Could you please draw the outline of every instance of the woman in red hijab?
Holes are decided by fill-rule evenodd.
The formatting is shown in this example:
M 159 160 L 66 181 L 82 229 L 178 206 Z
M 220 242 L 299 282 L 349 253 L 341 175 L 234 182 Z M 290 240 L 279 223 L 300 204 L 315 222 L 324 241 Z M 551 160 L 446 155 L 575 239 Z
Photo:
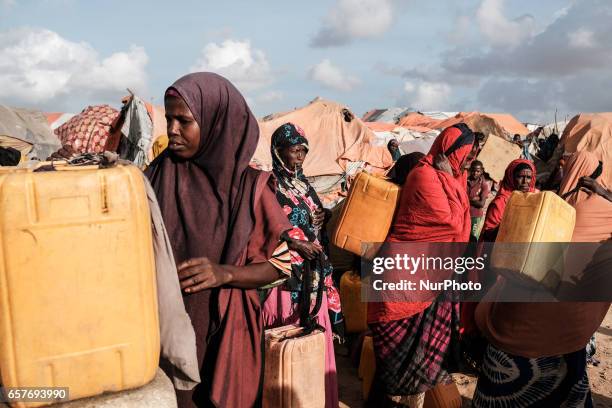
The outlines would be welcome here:
M 383 403 L 389 406 L 422 406 L 425 392 L 440 383 L 451 380 L 442 365 L 449 348 L 452 328 L 458 329 L 458 304 L 436 301 L 438 293 L 433 293 L 430 301 L 408 302 L 373 302 L 368 305 L 368 322 L 372 331 L 377 365 L 376 376 L 376 387 L 380 388 L 386 399 Z M 409 242 L 468 242 L 471 224 L 469 212 L 470 205 L 462 172 L 470 165 L 469 155 L 474 148 L 475 136 L 465 124 L 458 124 L 443 131 L 437 138 L 429 152 L 409 174 L 404 184 L 396 214 L 386 243 Z
M 494 242 L 497 235 L 499 226 L 503 217 L 506 205 L 513 191 L 531 192 L 535 192 L 536 174 L 535 165 L 531 161 L 523 159 L 516 159 L 509 164 L 507 168 L 498 193 L 488 208 L 482 233 L 479 241 L 490 242 Z

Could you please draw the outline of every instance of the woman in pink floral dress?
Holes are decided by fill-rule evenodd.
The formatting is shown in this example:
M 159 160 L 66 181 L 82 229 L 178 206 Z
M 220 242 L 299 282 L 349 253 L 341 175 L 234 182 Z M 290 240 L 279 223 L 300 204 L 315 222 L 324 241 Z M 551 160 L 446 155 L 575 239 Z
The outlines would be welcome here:
M 299 322 L 299 305 L 303 271 L 305 262 L 313 260 L 312 267 L 313 274 L 311 296 L 313 305 L 319 280 L 324 279 L 326 295 L 323 300 L 318 316 L 318 323 L 324 328 L 327 341 L 326 348 L 326 408 L 335 408 L 339 407 L 336 368 L 333 343 L 334 336 L 343 336 L 344 323 L 341 311 L 339 294 L 332 281 L 333 270 L 325 250 L 327 244 L 324 225 L 329 217 L 329 212 L 324 209 L 315 191 L 302 172 L 302 165 L 309 149 L 308 142 L 302 129 L 292 123 L 286 123 L 277 129 L 272 136 L 271 151 L 273 162 L 273 170 L 277 185 L 276 197 L 293 227 L 284 238 L 288 244 L 291 261 L 291 276 L 280 286 L 275 287 L 267 294 L 263 314 L 265 327 L 276 327 Z

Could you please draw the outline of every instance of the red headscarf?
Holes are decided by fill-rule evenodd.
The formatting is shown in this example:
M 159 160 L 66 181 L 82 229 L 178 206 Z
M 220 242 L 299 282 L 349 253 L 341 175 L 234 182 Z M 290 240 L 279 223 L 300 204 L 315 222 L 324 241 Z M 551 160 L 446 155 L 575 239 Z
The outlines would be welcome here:
M 445 129 L 436 139 L 429 152 L 421 161 L 419 165 L 410 172 L 403 186 L 398 208 L 386 242 L 468 242 L 471 224 L 469 212 L 470 208 L 466 185 L 463 181 L 462 167 L 473 148 L 474 136 L 467 126 L 462 124 Z M 368 306 L 368 322 L 392 321 L 408 317 L 421 312 L 432 303 L 428 301 L 412 301 L 408 302 L 371 302 Z M 433 167 L 434 159 L 441 152 L 446 155 L 454 173 L 454 176 Z M 437 293 L 431 293 L 429 297 L 422 290 L 419 298 L 433 300 Z
M 474 135 L 467 127 L 454 126 L 446 129 L 437 137 L 429 152 L 421 161 L 420 165 L 413 170 L 407 178 L 401 196 L 398 210 L 396 214 L 388 240 L 394 242 L 410 241 L 423 242 L 468 242 L 470 229 L 469 202 L 463 176 L 462 167 L 473 147 Z M 446 154 L 455 176 L 433 168 L 434 158 L 441 153 Z
M 497 229 L 501 222 L 507 202 L 511 195 L 518 187 L 515 182 L 514 171 L 521 165 L 527 165 L 532 172 L 532 176 L 529 188 L 529 192 L 535 192 L 536 174 L 536 169 L 534 163 L 528 160 L 522 159 L 516 159 L 509 164 L 505 172 L 504 178 L 500 184 L 500 189 L 494 200 L 491 203 L 488 208 L 481 236 L 481 241 L 494 241 L 497 234 Z

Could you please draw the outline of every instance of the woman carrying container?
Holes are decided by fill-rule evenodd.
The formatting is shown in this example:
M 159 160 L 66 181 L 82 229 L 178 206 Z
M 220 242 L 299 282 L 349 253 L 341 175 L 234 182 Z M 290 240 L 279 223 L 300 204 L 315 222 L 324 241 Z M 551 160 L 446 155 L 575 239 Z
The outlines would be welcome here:
M 337 377 L 333 342 L 334 334 L 344 336 L 344 324 L 341 312 L 339 294 L 333 283 L 332 276 L 333 269 L 329 261 L 326 251 L 325 223 L 328 217 L 315 191 L 303 174 L 302 166 L 309 149 L 308 142 L 303 130 L 298 126 L 291 123 L 285 123 L 272 134 L 271 147 L 273 170 L 277 185 L 276 196 L 284 214 L 293 226 L 286 240 L 291 251 L 291 277 L 281 286 L 273 288 L 268 295 L 263 307 L 264 322 L 267 327 L 275 327 L 298 323 L 300 315 L 299 308 L 303 275 L 306 262 L 311 262 L 313 276 L 310 296 L 314 302 L 319 280 L 324 279 L 326 295 L 324 296 L 318 316 L 318 324 L 325 328 L 326 344 L 325 384 L 326 408 L 335 408 L 339 406 Z
M 587 290 L 579 284 L 578 301 L 554 303 L 528 303 L 492 302 L 480 303 L 476 310 L 476 322 L 480 330 L 489 342 L 473 401 L 473 407 L 511 406 L 516 407 L 593 407 L 587 369 L 587 355 L 586 346 L 592 336 L 599 327 L 609 308 L 609 272 L 612 268 L 612 193 L 605 184 L 607 169 L 602 165 L 603 173 L 596 180 L 590 177 L 600 165 L 597 159 L 591 152 L 581 151 L 572 156 L 566 166 L 566 173 L 559 194 L 576 209 L 576 221 L 572 238 L 572 243 L 582 243 L 568 249 L 574 253 L 566 257 L 566 270 L 577 275 L 582 275 L 586 282 L 595 280 Z M 504 292 L 504 285 L 510 286 L 514 283 L 507 278 L 499 278 L 492 290 L 491 300 L 500 299 Z M 603 299 L 594 296 L 598 286 L 605 286 Z M 562 288 L 559 296 L 563 301 L 564 297 Z
M 165 105 L 169 146 L 151 165 L 146 172 L 156 193 L 177 264 L 185 305 L 195 330 L 198 359 L 203 382 L 192 391 L 176 391 L 179 407 L 253 407 L 260 399 L 263 366 L 262 359 L 263 322 L 257 288 L 278 280 L 289 269 L 281 254 L 287 252 L 286 243 L 281 243 L 281 234 L 291 228 L 276 199 L 270 175 L 250 168 L 249 162 L 255 150 L 259 136 L 258 124 L 239 91 L 225 79 L 212 73 L 195 73 L 180 78 L 165 92 Z
M 432 293 L 432 301 L 412 302 L 371 302 L 368 306 L 368 322 L 373 334 L 374 350 L 376 358 L 376 375 L 374 391 L 370 393 L 371 405 L 419 407 L 423 405 L 425 392 L 443 382 L 451 382 L 450 377 L 442 366 L 448 352 L 453 330 L 458 330 L 458 304 L 437 300 L 438 293 Z M 470 206 L 463 173 L 470 163 L 469 157 L 475 147 L 475 136 L 465 124 L 459 124 L 446 129 L 438 136 L 429 152 L 409 174 L 402 190 L 398 207 L 386 243 L 417 242 L 468 242 L 471 225 L 469 210 Z M 376 394 L 384 394 L 384 401 L 372 401 Z

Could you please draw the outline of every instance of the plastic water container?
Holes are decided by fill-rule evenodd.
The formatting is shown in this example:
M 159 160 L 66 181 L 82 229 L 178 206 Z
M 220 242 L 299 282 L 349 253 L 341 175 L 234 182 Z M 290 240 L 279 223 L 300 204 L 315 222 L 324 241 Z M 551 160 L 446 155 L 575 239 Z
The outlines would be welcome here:
M 392 223 L 401 188 L 388 180 L 362 172 L 358 174 L 353 182 L 339 218 L 333 238 L 334 245 L 360 256 L 372 258 L 378 248 L 368 244 L 384 242 Z
M 154 259 L 149 210 L 141 172 L 136 167 L 120 165 L 112 168 L 58 166 L 55 171 L 36 172 L 27 169 L 1 168 L 0 173 L 0 371 L 3 387 L 68 387 L 70 400 L 138 387 L 150 382 L 155 376 L 160 348 Z
M 556 289 L 563 275 L 563 254 L 564 246 L 558 243 L 570 243 L 575 223 L 575 209 L 556 194 L 548 191 L 537 193 L 524 193 L 515 191 L 511 196 L 507 204 L 492 253 L 491 264 L 493 269 L 508 271 L 515 273 L 522 277 L 538 282 L 551 289 Z

